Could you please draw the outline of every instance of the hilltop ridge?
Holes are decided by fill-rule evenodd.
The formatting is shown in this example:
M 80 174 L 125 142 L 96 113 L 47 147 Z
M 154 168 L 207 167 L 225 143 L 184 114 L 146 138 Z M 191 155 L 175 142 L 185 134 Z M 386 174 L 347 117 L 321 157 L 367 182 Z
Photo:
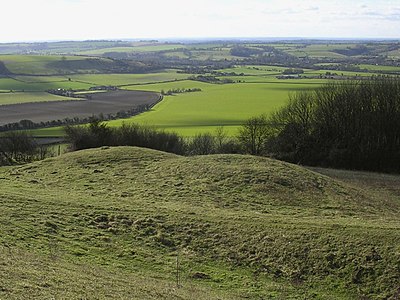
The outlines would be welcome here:
M 394 297 L 398 287 L 400 255 L 400 239 L 399 228 L 400 202 L 393 197 L 380 198 L 354 185 L 290 164 L 267 158 L 238 155 L 219 155 L 184 157 L 147 149 L 132 147 L 105 147 L 71 153 L 22 166 L 0 168 L 1 197 L 4 211 L 0 218 L 1 227 L 0 256 L 11 265 L 9 252 L 15 256 L 29 252 L 56 269 L 65 264 L 71 269 L 81 270 L 83 264 L 91 268 L 99 268 L 101 281 L 111 277 L 120 278 L 119 271 L 127 277 L 149 278 L 157 287 L 157 281 L 162 280 L 164 289 L 160 290 L 138 279 L 132 284 L 124 284 L 123 280 L 112 286 L 112 295 L 106 288 L 96 287 L 95 297 L 125 298 L 136 290 L 149 299 L 181 297 L 203 299 L 216 295 L 222 299 L 247 298 L 297 298 L 350 299 L 356 297 L 385 298 Z M 68 291 L 73 298 L 94 289 L 90 276 L 82 278 L 77 270 L 70 275 L 80 284 L 77 290 L 72 283 L 53 275 L 36 270 L 35 275 L 27 274 L 30 284 L 25 290 L 39 297 L 61 295 L 62 291 Z M 11 285 L 16 279 L 10 269 L 0 266 L 0 296 L 17 299 L 23 282 Z M 174 289 L 176 256 L 180 256 L 182 289 Z M 50 287 L 42 287 L 36 277 L 45 276 Z M 34 262 L 27 258 L 25 268 L 31 268 Z

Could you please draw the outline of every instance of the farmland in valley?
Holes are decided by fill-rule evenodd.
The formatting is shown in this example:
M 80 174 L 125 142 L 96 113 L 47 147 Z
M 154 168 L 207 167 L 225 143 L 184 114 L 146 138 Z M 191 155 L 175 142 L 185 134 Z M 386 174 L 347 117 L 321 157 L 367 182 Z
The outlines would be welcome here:
M 293 92 L 304 89 L 308 89 L 314 86 L 307 82 L 299 83 L 290 83 L 248 84 L 244 83 L 238 84 L 215 85 L 190 81 L 182 81 L 184 82 L 139 86 L 132 87 L 135 88 L 157 91 L 181 88 L 200 88 L 202 92 L 185 93 L 168 96 L 151 111 L 131 119 L 130 121 L 153 125 L 159 128 L 166 129 L 177 132 L 186 136 L 192 136 L 197 133 L 214 131 L 217 127 L 222 126 L 232 135 L 236 134 L 238 128 L 247 119 L 252 116 L 264 113 L 270 113 L 285 103 L 288 97 L 288 92 Z M 122 121 L 112 121 L 111 124 L 116 125 Z
M 0 195 L 2 211 L 0 218 L 0 298 L 9 299 L 94 299 L 398 299 L 400 274 L 400 176 L 394 175 L 299 166 L 264 157 L 235 154 L 200 155 L 199 148 L 215 137 L 195 135 L 223 128 L 220 138 L 232 153 L 247 153 L 237 136 L 238 131 L 248 118 L 262 114 L 268 115 L 286 103 L 291 93 L 311 90 L 329 81 L 354 80 L 351 84 L 373 78 L 400 76 L 399 43 L 387 41 L 223 41 L 203 42 L 99 41 L 0 44 L 0 126 L 0 151 Z M 46 147 L 44 143 L 63 143 L 64 124 L 87 122 L 94 115 L 103 117 L 105 122 L 69 129 L 81 145 L 98 148 L 59 155 L 76 144 L 69 135 L 69 144 Z M 144 148 L 105 146 L 118 143 L 148 147 L 148 139 L 158 146 L 164 142 L 184 156 Z M 36 150 L 16 153 L 13 142 L 25 137 Z M 119 127 L 124 123 L 149 125 L 178 135 L 155 132 L 149 127 Z M 47 137 L 39 143 L 19 130 L 30 129 L 33 135 Z M 206 137 L 201 145 L 193 143 L 198 137 Z M 341 148 L 333 149 L 332 155 L 343 153 Z M 100 136 L 102 144 L 93 145 Z
M 111 91 L 104 93 L 97 93 L 91 94 L 90 99 L 83 99 L 75 101 L 58 101 L 58 98 L 48 102 L 35 102 L 20 104 L 11 104 L 0 106 L 0 125 L 18 122 L 21 120 L 30 120 L 37 123 L 76 117 L 81 118 L 86 118 L 102 114 L 115 114 L 121 111 L 126 111 L 142 105 L 151 105 L 159 100 L 159 95 L 156 93 L 136 91 Z

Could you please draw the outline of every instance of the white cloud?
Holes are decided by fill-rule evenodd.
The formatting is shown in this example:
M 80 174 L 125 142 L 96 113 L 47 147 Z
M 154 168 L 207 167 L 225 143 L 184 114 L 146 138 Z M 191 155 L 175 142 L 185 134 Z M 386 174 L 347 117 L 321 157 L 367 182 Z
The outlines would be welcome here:
M 31 40 L 120 38 L 201 37 L 267 36 L 328 37 L 400 37 L 400 5 L 398 0 L 355 0 L 350 2 L 343 0 L 301 0 L 205 0 L 201 1 L 187 0 L 148 0 L 144 1 L 118 0 L 109 1 L 101 0 L 4 0 L 2 4 L 3 13 L 0 22 L 1 30 L 0 41 Z

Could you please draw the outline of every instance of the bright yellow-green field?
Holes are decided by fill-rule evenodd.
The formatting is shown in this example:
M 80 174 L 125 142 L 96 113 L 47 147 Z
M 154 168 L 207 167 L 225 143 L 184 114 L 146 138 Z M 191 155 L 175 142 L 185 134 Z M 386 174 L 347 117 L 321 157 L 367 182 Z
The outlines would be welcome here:
M 239 127 L 250 117 L 264 113 L 269 114 L 284 104 L 290 92 L 311 88 L 316 85 L 303 80 L 288 80 L 283 82 L 265 83 L 215 84 L 210 84 L 187 80 L 178 82 L 127 87 L 129 89 L 135 89 L 157 91 L 180 88 L 201 88 L 201 92 L 177 94 L 164 97 L 164 100 L 157 105 L 150 111 L 128 119 L 108 122 L 112 126 L 118 126 L 125 122 L 135 122 L 154 126 L 158 128 L 176 132 L 184 136 L 191 136 L 203 132 L 213 132 L 218 126 L 223 126 L 226 132 L 231 135 L 236 134 Z
M 303 76 L 312 77 L 307 79 L 279 79 L 275 78 L 286 68 L 273 66 L 239 66 L 235 68 L 220 70 L 222 72 L 233 72 L 237 74 L 244 73 L 244 76 L 218 77 L 222 79 L 232 79 L 236 83 L 228 84 L 212 84 L 187 79 L 191 74 L 177 73 L 175 69 L 159 73 L 139 74 L 93 74 L 71 75 L 71 84 L 106 85 L 116 85 L 128 90 L 165 91 L 172 89 L 188 89 L 199 88 L 201 92 L 180 93 L 169 96 L 165 96 L 163 101 L 159 103 L 149 111 L 128 119 L 111 121 L 107 123 L 111 126 L 119 126 L 124 122 L 132 122 L 149 125 L 165 130 L 176 132 L 180 135 L 190 137 L 199 133 L 214 132 L 217 127 L 223 126 L 226 133 L 232 136 L 237 134 L 239 128 L 248 118 L 265 113 L 269 114 L 285 104 L 290 94 L 300 90 L 313 89 L 326 82 L 326 79 L 320 79 L 318 75 L 323 75 L 328 71 L 322 70 L 304 70 Z M 36 130 L 34 134 L 46 136 L 57 136 L 63 134 L 62 128 Z M 353 76 L 362 72 L 336 72 L 340 75 Z M 370 76 L 371 72 L 364 74 Z
M 169 89 L 200 88 L 202 92 L 185 93 L 165 96 L 163 101 L 158 104 L 149 111 L 128 119 L 109 121 L 109 126 L 120 126 L 123 122 L 128 123 L 132 122 L 154 126 L 160 129 L 176 132 L 183 136 L 190 137 L 200 133 L 209 132 L 213 133 L 217 127 L 223 126 L 226 133 L 232 136 L 237 134 L 238 129 L 248 118 L 265 113 L 270 113 L 280 107 L 287 101 L 289 93 L 316 87 L 324 81 L 306 80 L 288 80 L 280 81 L 276 80 L 269 83 L 211 84 L 188 80 L 183 81 L 129 86 L 124 87 L 131 90 L 143 90 L 160 92 L 161 90 L 168 91 Z M 44 136 L 55 136 L 62 135 L 62 127 L 36 130 L 33 134 Z

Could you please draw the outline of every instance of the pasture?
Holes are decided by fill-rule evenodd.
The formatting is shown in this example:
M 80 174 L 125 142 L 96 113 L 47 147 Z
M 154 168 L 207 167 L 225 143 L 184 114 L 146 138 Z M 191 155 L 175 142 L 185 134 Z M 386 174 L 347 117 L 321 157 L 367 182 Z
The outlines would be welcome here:
M 33 74 L 50 75 L 60 73 L 60 71 L 53 67 L 51 67 L 51 63 L 66 61 L 75 61 L 80 60 L 83 58 L 76 56 L 40 55 L 0 55 L 0 60 L 4 63 L 8 70 L 14 74 Z
M 27 76 L 17 76 L 15 77 L 0 78 L 0 90 L 7 91 L 30 92 L 35 92 L 44 91 L 61 88 L 64 89 L 89 89 L 93 84 L 83 82 L 79 82 L 69 81 L 67 77 L 51 76 L 39 76 L 35 77 Z
M 55 101 L 76 100 L 80 100 L 76 98 L 70 98 L 51 94 L 44 92 L 33 92 L 29 93 L 25 92 L 16 92 L 14 93 L 0 93 L 0 114 L 3 108 L 1 108 L 2 105 L 20 104 L 25 103 L 29 103 L 46 102 Z
M 197 133 L 214 131 L 218 127 L 223 126 L 226 131 L 231 135 L 236 134 L 238 128 L 250 117 L 264 113 L 270 113 L 282 105 L 288 98 L 288 93 L 310 88 L 316 86 L 305 81 L 299 82 L 294 81 L 292 82 L 257 83 L 251 84 L 242 83 L 240 84 L 228 84 L 220 85 L 204 83 L 193 81 L 184 81 L 171 83 L 153 84 L 141 86 L 125 87 L 128 89 L 136 89 L 154 91 L 182 88 L 200 88 L 202 92 L 176 94 L 171 96 L 165 96 L 163 101 L 159 103 L 150 111 L 129 119 L 112 121 L 111 120 L 110 125 L 117 126 L 124 122 L 137 122 L 143 124 L 152 125 L 158 128 L 176 132 L 185 136 L 192 136 Z

